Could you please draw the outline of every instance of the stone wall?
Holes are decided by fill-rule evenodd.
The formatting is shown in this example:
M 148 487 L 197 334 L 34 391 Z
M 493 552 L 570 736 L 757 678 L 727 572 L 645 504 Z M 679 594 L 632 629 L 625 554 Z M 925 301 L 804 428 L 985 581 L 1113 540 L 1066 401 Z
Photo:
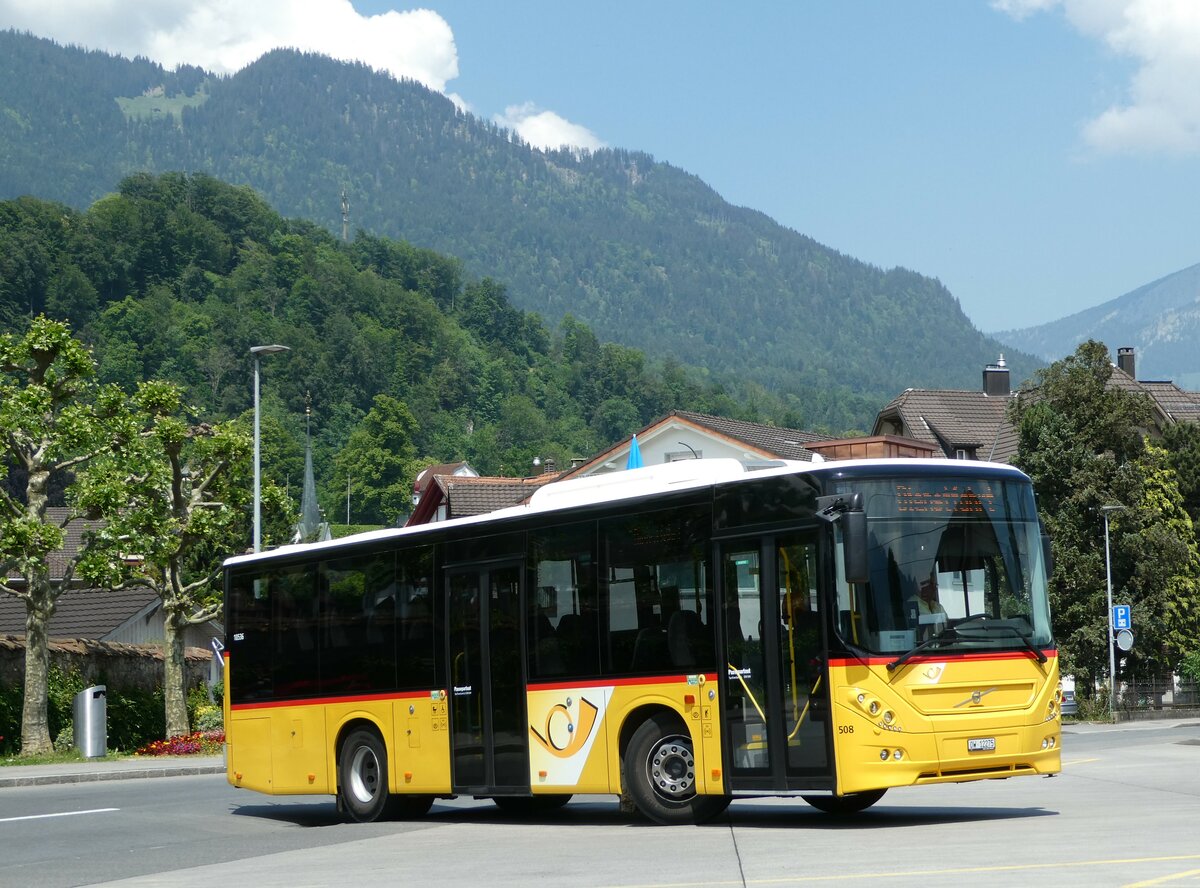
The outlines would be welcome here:
M 137 645 L 81 639 L 58 639 L 50 641 L 50 663 L 66 673 L 77 669 L 82 675 L 86 686 L 102 684 L 113 690 L 131 690 L 154 691 L 162 686 L 163 674 L 162 648 L 158 645 Z M 0 686 L 20 686 L 24 684 L 25 640 L 23 636 L 0 635 Z M 186 653 L 186 687 L 190 689 L 207 681 L 212 653 L 202 648 L 187 648 Z

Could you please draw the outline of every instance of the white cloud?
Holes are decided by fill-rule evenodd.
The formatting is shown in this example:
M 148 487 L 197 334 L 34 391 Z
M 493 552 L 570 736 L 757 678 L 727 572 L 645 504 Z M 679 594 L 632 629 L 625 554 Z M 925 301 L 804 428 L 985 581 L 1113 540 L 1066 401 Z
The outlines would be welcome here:
M 564 146 L 592 150 L 604 147 L 605 143 L 584 126 L 570 122 L 552 111 L 538 109 L 531 101 L 520 105 L 507 106 L 503 115 L 494 116 L 495 123 L 512 130 L 526 142 L 536 147 L 544 149 L 556 149 Z
M 1010 15 L 1017 20 L 1021 20 L 1035 13 L 1046 11 L 1058 5 L 1059 0 L 993 0 L 991 5 L 998 10 Z
M 1133 59 L 1138 65 L 1123 102 L 1114 104 L 1084 126 L 1083 135 L 1088 144 L 1100 152 L 1161 152 L 1179 154 L 1200 153 L 1200 4 L 1193 0 L 994 0 L 992 6 L 1018 19 L 1060 6 L 1067 20 L 1081 33 L 1104 42 L 1115 54 Z
M 129 56 L 143 55 L 170 68 L 186 62 L 220 73 L 234 73 L 274 47 L 288 47 L 321 53 L 342 60 L 357 60 L 398 77 L 412 78 L 441 93 L 458 74 L 457 51 L 450 26 L 438 13 L 424 9 L 363 16 L 347 0 L 105 0 L 0 0 L 0 27 L 12 27 L 64 42 Z

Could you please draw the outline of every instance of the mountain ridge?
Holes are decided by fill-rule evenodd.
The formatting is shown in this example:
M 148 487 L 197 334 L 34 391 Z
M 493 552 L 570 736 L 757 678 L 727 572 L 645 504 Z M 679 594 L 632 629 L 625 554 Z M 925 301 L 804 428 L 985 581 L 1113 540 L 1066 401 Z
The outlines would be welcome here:
M 460 257 L 469 273 L 504 280 L 513 304 L 555 322 L 572 315 L 590 325 L 601 337 L 705 369 L 716 380 L 783 393 L 811 424 L 840 429 L 866 426 L 900 386 L 976 388 L 982 368 L 1004 351 L 1016 381 L 1030 374 L 1039 362 L 977 331 L 941 282 L 902 268 L 882 269 L 844 255 L 751 209 L 731 205 L 698 177 L 642 152 L 614 148 L 591 152 L 536 150 L 502 128 L 461 112 L 445 96 L 358 65 L 289 50 L 274 50 L 233 76 L 213 77 L 191 66 L 171 73 L 145 60 L 120 61 L 8 31 L 0 39 L 9 67 L 0 84 L 0 146 L 13 160 L 0 175 L 0 198 L 35 180 L 38 196 L 84 207 L 133 171 L 196 170 L 254 188 L 285 215 L 306 217 L 334 232 L 341 230 L 340 192 L 347 189 L 353 227 Z M 117 102 L 161 87 L 165 96 L 193 96 L 203 85 L 208 99 L 172 113 L 123 114 Z M 87 98 L 79 122 L 46 112 L 71 96 Z M 102 151 L 88 151 L 90 130 Z M 58 69 L 49 79 L 38 76 L 46 68 Z M 78 152 L 63 157 L 56 144 Z
M 1162 277 L 1101 304 L 1054 321 L 1032 327 L 996 332 L 992 336 L 1049 361 L 1057 360 L 1072 352 L 1078 344 L 1089 339 L 1105 342 L 1114 352 L 1117 347 L 1134 347 L 1138 377 L 1144 379 L 1170 379 L 1185 388 L 1200 388 L 1200 366 L 1195 345 L 1200 339 L 1200 262 Z

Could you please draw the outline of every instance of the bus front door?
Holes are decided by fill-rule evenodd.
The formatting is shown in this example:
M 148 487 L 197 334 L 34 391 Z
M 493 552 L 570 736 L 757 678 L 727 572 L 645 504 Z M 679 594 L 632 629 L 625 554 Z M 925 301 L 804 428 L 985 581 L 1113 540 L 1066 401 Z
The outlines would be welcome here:
M 528 747 L 524 731 L 525 713 L 521 650 L 519 594 L 522 567 L 515 563 L 450 569 L 447 578 L 448 634 L 447 645 L 451 689 L 450 722 L 453 790 L 457 793 L 483 794 L 495 791 L 529 791 Z
M 731 791 L 828 789 L 834 784 L 827 715 L 829 700 L 823 677 L 823 638 L 818 585 L 816 534 L 787 534 L 724 544 L 721 551 L 722 569 L 723 632 L 726 657 L 724 677 L 726 767 Z

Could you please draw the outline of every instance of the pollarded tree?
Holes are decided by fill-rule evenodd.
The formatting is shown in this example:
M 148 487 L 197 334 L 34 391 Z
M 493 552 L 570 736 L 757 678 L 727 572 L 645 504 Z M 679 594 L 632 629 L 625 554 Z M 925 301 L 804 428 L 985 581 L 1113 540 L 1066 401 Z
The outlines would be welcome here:
M 249 524 L 246 515 L 252 491 L 248 482 L 250 437 L 234 423 L 212 425 L 192 421 L 179 389 L 169 382 L 142 382 L 132 399 L 140 430 L 137 442 L 120 453 L 100 457 L 78 478 L 71 497 L 80 510 L 111 515 L 79 569 L 89 580 L 113 588 L 140 586 L 152 590 L 162 602 L 164 621 L 164 695 L 167 737 L 188 732 L 184 660 L 184 632 L 189 625 L 205 623 L 217 616 L 221 608 L 221 589 L 217 580 L 223 558 L 245 548 Z M 267 508 L 277 507 L 278 492 L 271 485 L 263 490 Z
M 0 578 L 20 575 L 21 584 L 0 583 L 0 590 L 21 599 L 26 608 L 26 660 L 22 725 L 21 756 L 35 755 L 53 749 L 47 720 L 48 626 L 60 596 L 69 588 L 79 560 L 86 555 L 92 539 L 88 534 L 82 550 L 58 564 L 52 576 L 50 555 L 63 547 L 65 527 L 84 516 L 73 509 L 62 523 L 50 523 L 47 516 L 51 486 L 64 486 L 73 475 L 100 456 L 122 452 L 137 434 L 122 393 L 114 387 L 97 387 L 94 382 L 95 364 L 88 350 L 72 337 L 66 324 L 38 316 L 23 336 L 0 335 L 0 458 L 4 467 L 19 469 L 25 479 L 23 496 L 15 497 L 0 490 Z M 88 516 L 99 520 L 110 516 L 106 509 Z

